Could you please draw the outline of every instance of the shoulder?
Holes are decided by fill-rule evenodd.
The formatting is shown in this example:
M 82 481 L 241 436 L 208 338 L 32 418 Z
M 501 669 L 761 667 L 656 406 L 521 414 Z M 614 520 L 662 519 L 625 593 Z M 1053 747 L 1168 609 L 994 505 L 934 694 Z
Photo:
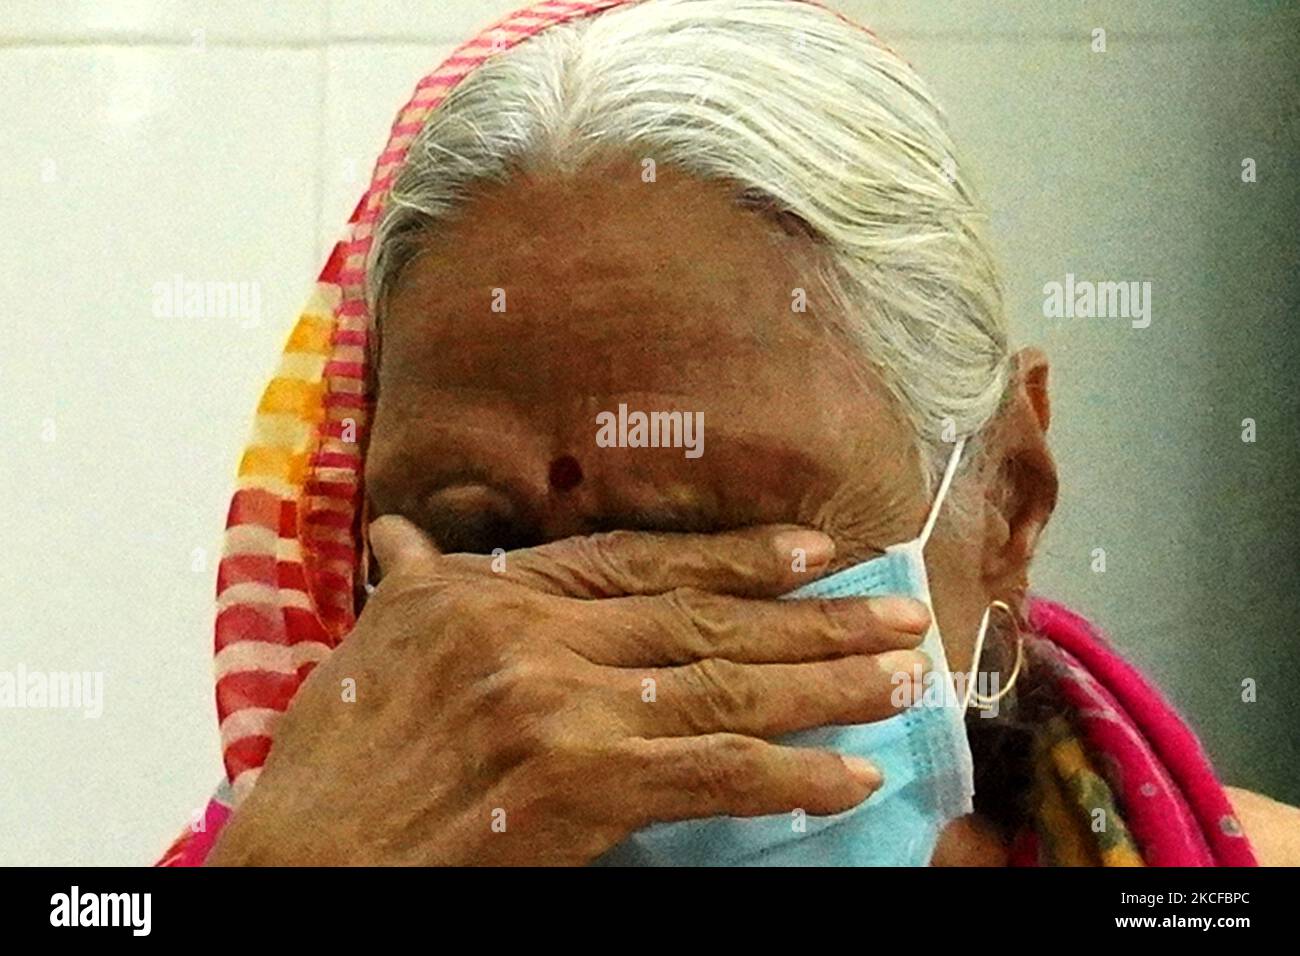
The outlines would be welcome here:
M 1300 809 L 1281 803 L 1263 795 L 1232 787 L 1225 787 L 1225 791 L 1241 826 L 1250 841 L 1260 864 L 1264 866 L 1300 866 Z

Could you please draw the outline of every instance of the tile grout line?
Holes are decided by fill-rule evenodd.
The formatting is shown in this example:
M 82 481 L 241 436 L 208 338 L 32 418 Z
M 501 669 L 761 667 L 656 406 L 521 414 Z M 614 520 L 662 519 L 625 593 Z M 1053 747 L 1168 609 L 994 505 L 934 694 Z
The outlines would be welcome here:
M 431 45 L 459 44 L 465 38 L 460 36 L 397 34 L 344 34 L 329 36 L 327 25 L 326 36 L 307 39 L 283 38 L 206 38 L 205 49 L 282 49 L 286 50 L 357 46 L 420 47 Z M 87 48 L 111 46 L 136 46 L 166 48 L 193 48 L 192 38 L 152 33 L 106 33 L 100 36 L 0 37 L 0 50 L 15 48 L 30 49 Z M 940 40 L 963 43 L 1011 40 L 1077 42 L 1088 37 L 1087 29 L 1081 28 L 1077 31 L 1032 31 L 997 30 L 976 32 L 951 30 L 901 29 L 888 31 L 891 38 L 922 40 Z M 1114 30 L 1108 32 L 1108 38 L 1131 41 L 1176 42 L 1193 40 L 1266 39 L 1276 35 L 1276 24 L 1261 24 L 1249 30 L 1199 29 L 1182 32 L 1137 30 Z

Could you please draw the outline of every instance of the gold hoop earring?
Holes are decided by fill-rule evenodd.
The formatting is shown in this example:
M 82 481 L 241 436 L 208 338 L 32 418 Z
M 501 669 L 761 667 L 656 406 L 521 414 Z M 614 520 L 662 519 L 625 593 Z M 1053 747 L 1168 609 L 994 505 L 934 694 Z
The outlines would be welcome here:
M 1016 613 L 1006 602 L 995 600 L 986 607 L 978 633 L 973 654 L 964 707 L 969 707 L 972 701 L 981 709 L 990 709 L 1014 688 L 1023 664 L 1023 636 Z M 988 696 L 975 693 L 974 689 L 991 614 L 995 608 L 1004 611 L 1010 619 L 1016 632 L 1016 657 L 1013 669 L 1005 685 L 996 694 Z

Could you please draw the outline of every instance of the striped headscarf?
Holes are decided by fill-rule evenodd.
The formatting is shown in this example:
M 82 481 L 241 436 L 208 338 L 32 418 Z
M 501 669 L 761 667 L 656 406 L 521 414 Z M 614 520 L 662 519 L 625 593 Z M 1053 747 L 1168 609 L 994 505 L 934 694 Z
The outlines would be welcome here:
M 238 485 L 229 509 L 223 559 L 219 565 L 215 653 L 218 714 L 225 770 L 236 803 L 255 782 L 269 751 L 274 723 L 310 671 L 353 627 L 363 543 L 361 475 L 373 400 L 366 390 L 372 323 L 365 297 L 365 267 L 378 221 L 396 173 L 425 120 L 459 81 L 489 57 L 553 25 L 621 5 L 628 0 L 552 1 L 513 13 L 462 46 L 418 83 L 411 99 L 399 112 L 370 183 L 320 274 L 313 293 L 290 336 L 277 371 L 260 400 L 250 443 L 239 464 Z
M 229 814 L 254 785 L 271 747 L 274 726 L 311 670 L 348 634 L 355 622 L 366 554 L 362 471 L 373 402 L 369 389 L 373 326 L 365 295 L 366 263 L 388 192 L 411 144 L 429 116 L 459 82 L 483 62 L 551 26 L 645 0 L 548 0 L 507 16 L 461 46 L 422 81 L 397 116 L 370 183 L 320 273 L 313 292 L 289 336 L 277 372 L 260 397 L 250 442 L 239 463 L 237 488 L 229 505 L 223 555 L 218 569 L 215 644 L 216 695 L 225 777 L 212 800 L 167 851 L 160 865 L 194 865 L 202 863 Z M 1084 743 L 1068 727 L 1053 730 L 1078 744 L 1080 757 L 1068 773 L 1043 776 L 1045 819 L 1058 829 L 1076 821 L 1067 805 L 1097 800 L 1100 787 L 1111 793 L 1102 771 L 1092 772 Z M 1142 851 L 1124 831 L 1116 844 L 1132 848 L 1088 862 L 1142 862 Z M 1195 852 L 1178 859 L 1215 863 L 1217 858 L 1202 839 Z M 1059 767 L 1060 747 L 1045 749 L 1043 766 Z M 1218 784 L 1219 801 L 1208 811 L 1229 814 Z M 1068 788 L 1085 771 L 1091 773 L 1087 787 Z M 1065 862 L 1044 851 L 1033 851 L 1043 862 Z M 1161 799 L 1175 799 L 1177 787 L 1161 791 Z M 1174 817 L 1184 822 L 1195 818 L 1186 813 Z

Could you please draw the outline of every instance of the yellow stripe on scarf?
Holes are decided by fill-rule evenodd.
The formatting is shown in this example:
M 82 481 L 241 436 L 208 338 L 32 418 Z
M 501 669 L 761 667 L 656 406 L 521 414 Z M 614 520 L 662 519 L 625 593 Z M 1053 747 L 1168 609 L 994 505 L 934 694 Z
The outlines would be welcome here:
M 251 442 L 245 450 L 238 469 L 240 487 L 263 487 L 292 499 L 304 481 L 318 425 L 325 418 L 323 377 L 326 360 L 331 354 L 334 325 L 333 308 L 339 297 L 338 288 L 319 282 L 289 336 L 276 375 L 265 388 L 258 404 Z
M 307 311 L 302 314 L 294 328 L 284 349 L 285 353 L 309 353 L 322 356 L 329 356 L 331 348 L 331 338 L 333 327 L 333 320 L 329 315 Z M 309 303 L 308 307 L 309 311 L 315 303 Z
M 1092 762 L 1068 721 L 1062 717 L 1054 717 L 1041 731 L 1035 755 L 1034 816 L 1047 864 L 1062 866 L 1141 866 L 1146 865 L 1119 812 L 1111 788 Z

